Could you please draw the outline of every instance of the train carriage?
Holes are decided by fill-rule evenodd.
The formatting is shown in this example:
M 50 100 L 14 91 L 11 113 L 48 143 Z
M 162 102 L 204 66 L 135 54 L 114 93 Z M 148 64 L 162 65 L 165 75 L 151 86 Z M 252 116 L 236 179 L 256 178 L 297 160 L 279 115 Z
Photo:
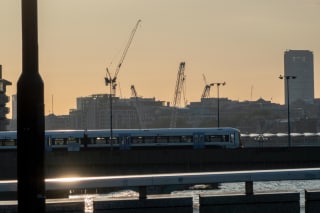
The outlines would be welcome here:
M 70 151 L 79 151 L 80 149 L 101 148 L 112 148 L 124 150 L 161 147 L 164 148 L 172 148 L 176 147 L 185 148 L 200 149 L 217 147 L 230 148 L 237 148 L 241 147 L 240 134 L 239 130 L 234 128 L 159 128 L 157 129 L 114 129 L 112 132 L 112 138 L 111 138 L 109 129 L 105 130 L 50 130 L 45 132 L 45 142 L 46 150 L 50 151 L 57 149 L 67 149 Z M 12 131 L 8 131 L 6 132 L 0 132 L 0 144 L 2 149 L 10 146 L 15 147 L 16 145 L 16 132 Z

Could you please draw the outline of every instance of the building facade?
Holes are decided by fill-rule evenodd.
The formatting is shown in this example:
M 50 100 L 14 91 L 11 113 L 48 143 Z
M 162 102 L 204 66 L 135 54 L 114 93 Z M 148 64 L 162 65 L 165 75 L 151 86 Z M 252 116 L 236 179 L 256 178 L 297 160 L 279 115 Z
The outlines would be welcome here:
M 169 108 L 164 106 L 164 102 L 155 100 L 154 98 L 139 98 L 141 97 L 126 99 L 121 99 L 118 97 L 112 97 L 112 128 L 118 129 L 121 128 L 125 129 L 132 128 L 147 128 L 162 120 L 165 115 L 162 115 L 163 108 Z M 77 98 L 77 109 L 70 110 L 69 117 L 69 122 L 70 128 L 77 129 L 109 129 L 111 126 L 111 118 L 110 96 L 107 94 L 97 94 L 86 97 L 81 97 Z
M 290 97 L 289 98 L 290 104 L 297 101 L 301 101 L 309 103 L 313 103 L 314 99 L 314 75 L 313 54 L 310 50 L 287 50 L 284 55 L 284 76 L 294 76 L 297 78 L 293 79 L 285 80 L 285 103 L 287 104 L 288 97 L 287 84 L 289 84 L 288 88 Z
M 10 110 L 9 109 L 6 105 L 9 101 L 9 96 L 7 96 L 6 91 L 6 87 L 12 85 L 12 83 L 2 78 L 2 65 L 0 65 L 0 131 L 4 131 L 7 130 L 7 127 L 9 123 L 9 121 L 6 117 Z

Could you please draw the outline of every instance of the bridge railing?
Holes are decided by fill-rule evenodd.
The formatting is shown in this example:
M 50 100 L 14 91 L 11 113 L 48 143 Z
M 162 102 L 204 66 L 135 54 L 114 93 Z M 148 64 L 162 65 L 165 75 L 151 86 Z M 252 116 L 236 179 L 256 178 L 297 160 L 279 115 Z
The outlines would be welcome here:
M 117 176 L 80 177 L 45 179 L 46 187 L 46 191 L 52 191 L 67 190 L 71 189 L 76 190 L 90 190 L 102 188 L 118 188 L 139 187 L 140 199 L 146 198 L 146 187 L 151 186 L 178 185 L 182 184 L 187 185 L 218 183 L 245 182 L 245 190 L 246 194 L 253 194 L 253 182 L 266 181 L 298 180 L 313 180 L 320 179 L 320 168 L 302 168 L 300 169 L 287 169 L 265 170 L 235 171 L 213 172 L 189 173 L 156 174 L 133 175 Z M 0 182 L 0 192 L 17 192 L 17 180 L 5 180 Z

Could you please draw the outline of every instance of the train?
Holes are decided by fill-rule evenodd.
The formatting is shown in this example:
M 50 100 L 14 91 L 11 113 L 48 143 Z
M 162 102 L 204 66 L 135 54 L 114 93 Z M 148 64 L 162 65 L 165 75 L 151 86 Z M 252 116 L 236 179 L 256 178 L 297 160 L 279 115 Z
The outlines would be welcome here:
M 224 128 L 167 128 L 145 129 L 114 129 L 111 131 L 110 129 L 100 130 L 49 130 L 45 131 L 45 140 L 44 138 L 46 152 L 58 149 L 65 149 L 69 151 L 80 151 L 80 149 L 101 148 L 117 149 L 124 150 L 153 148 L 157 147 L 166 148 L 172 148 L 176 147 L 185 148 L 200 149 L 217 147 L 222 148 L 241 148 L 240 131 L 235 128 L 226 127 Z M 5 131 L 0 133 L 0 149 L 15 149 L 17 144 L 17 135 L 16 131 Z

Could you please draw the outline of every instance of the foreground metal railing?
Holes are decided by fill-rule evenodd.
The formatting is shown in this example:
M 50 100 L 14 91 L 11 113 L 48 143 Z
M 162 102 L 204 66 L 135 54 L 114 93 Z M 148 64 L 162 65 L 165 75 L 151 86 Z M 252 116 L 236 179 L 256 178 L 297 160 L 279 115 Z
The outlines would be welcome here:
M 54 190 L 61 190 L 72 189 L 76 190 L 85 189 L 91 189 L 119 187 L 119 188 L 134 187 L 139 187 L 140 199 L 146 198 L 146 187 L 151 186 L 176 185 L 187 184 L 193 185 L 200 184 L 242 182 L 246 182 L 246 194 L 253 194 L 253 182 L 266 181 L 298 180 L 311 180 L 320 179 L 320 168 L 302 168 L 300 169 L 288 169 L 266 170 L 238 171 L 214 172 L 188 173 L 160 174 L 135 175 L 117 176 L 80 177 L 64 178 L 54 178 L 45 180 L 47 191 Z M 17 180 L 4 180 L 0 182 L 0 192 L 17 192 Z

